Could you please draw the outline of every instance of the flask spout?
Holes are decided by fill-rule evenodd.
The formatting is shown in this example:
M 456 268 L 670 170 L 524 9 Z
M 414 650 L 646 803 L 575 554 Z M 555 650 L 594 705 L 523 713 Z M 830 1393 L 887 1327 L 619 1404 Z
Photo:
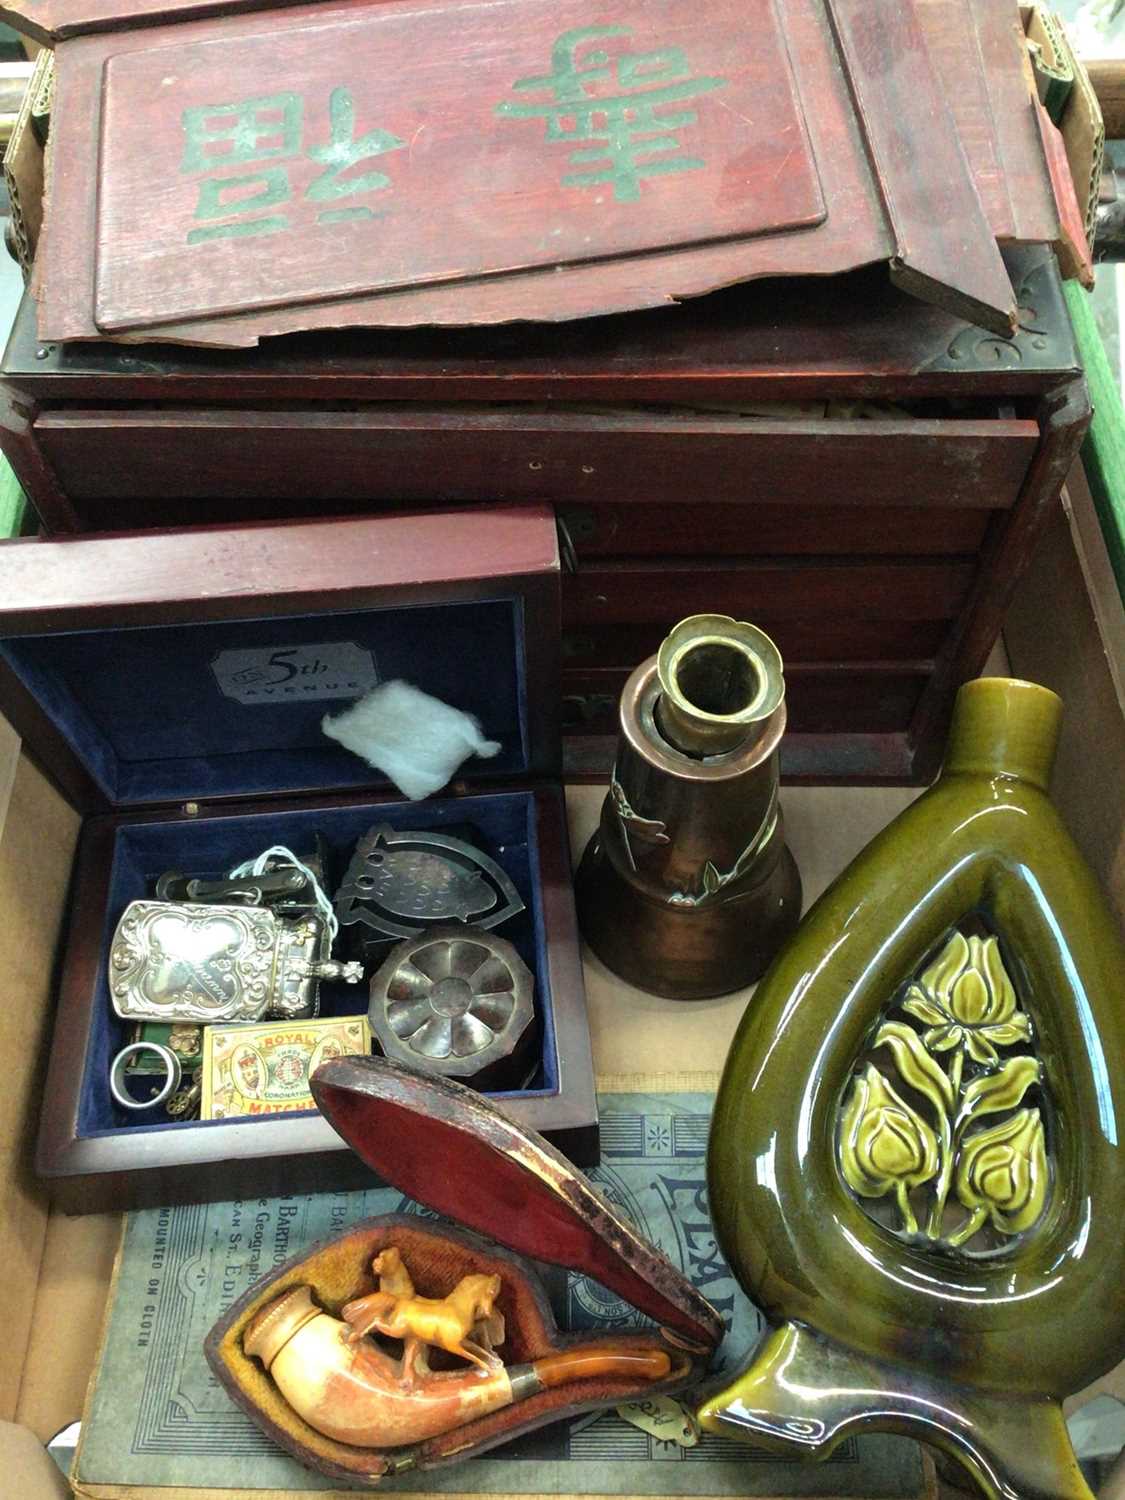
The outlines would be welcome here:
M 1056 694 L 1043 686 L 1018 679 L 996 677 L 975 679 L 962 686 L 957 695 L 942 775 L 966 774 L 1005 775 L 1030 782 L 1046 792 L 1048 788 L 1060 730 L 1062 703 Z

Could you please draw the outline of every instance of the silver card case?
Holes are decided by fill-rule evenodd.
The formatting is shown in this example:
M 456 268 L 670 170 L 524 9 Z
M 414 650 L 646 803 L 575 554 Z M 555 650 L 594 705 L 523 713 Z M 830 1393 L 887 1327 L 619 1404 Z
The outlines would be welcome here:
M 138 900 L 131 903 L 120 918 L 109 952 L 109 986 L 115 1012 L 124 1019 L 196 1022 L 251 1022 L 267 1017 L 292 1020 L 316 1014 L 319 978 L 335 978 L 355 982 L 363 975 L 359 965 L 337 965 L 329 959 L 331 940 L 322 920 L 313 916 L 287 922 L 267 908 Z

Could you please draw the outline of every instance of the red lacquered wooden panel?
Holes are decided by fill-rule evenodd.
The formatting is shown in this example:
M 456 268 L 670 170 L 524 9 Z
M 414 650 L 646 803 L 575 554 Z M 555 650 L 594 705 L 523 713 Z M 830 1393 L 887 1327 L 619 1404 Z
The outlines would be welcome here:
M 261 617 L 276 614 L 429 604 L 451 598 L 488 598 L 517 578 L 535 596 L 535 620 L 526 627 L 536 637 L 552 634 L 558 563 L 555 528 L 549 510 L 526 506 L 473 514 L 454 512 L 310 522 L 303 525 L 252 526 L 122 534 L 56 541 L 30 537 L 0 546 L 0 631 L 9 634 Z
M 801 231 L 718 240 L 649 255 L 579 262 L 543 273 L 540 268 L 476 279 L 470 300 L 456 280 L 353 298 L 343 308 L 337 299 L 168 324 L 138 336 L 231 346 L 255 344 L 262 336 L 316 327 L 491 323 L 522 319 L 573 319 L 626 308 L 665 306 L 671 297 L 690 296 L 757 275 L 823 273 L 878 261 L 893 246 L 871 176 L 848 90 L 819 0 L 785 0 L 784 22 L 803 97 L 815 100 L 815 114 L 808 120 L 814 157 L 832 213 L 821 225 Z M 108 56 L 180 47 L 261 29 L 261 22 L 232 18 L 219 25 L 211 21 L 117 32 L 112 38 L 84 35 L 56 51 L 57 85 L 51 131 L 57 160 L 66 160 L 72 181 L 98 181 L 104 174 L 99 162 L 104 62 Z M 99 331 L 95 322 L 96 193 L 62 193 L 52 201 L 52 233 L 45 247 L 40 330 L 47 339 L 93 338 Z M 752 10 L 738 8 L 737 20 L 744 36 L 753 37 L 758 14 L 773 14 L 767 0 L 753 0 Z M 452 56 L 442 53 L 434 66 L 448 75 Z M 552 31 L 543 44 L 547 49 L 561 34 Z M 285 22 L 271 16 L 269 26 L 278 31 Z
M 620 0 L 604 19 L 583 0 L 471 0 L 426 6 L 357 1 L 248 19 L 206 37 L 108 57 L 103 76 L 95 321 L 107 331 L 332 299 L 790 230 L 820 223 L 826 211 L 791 69 L 779 11 L 768 1 L 711 0 L 705 14 L 672 0 Z
M 563 577 L 563 625 L 567 629 L 586 624 L 645 623 L 658 611 L 673 618 L 710 611 L 751 619 L 815 618 L 819 615 L 872 620 L 940 620 L 953 618 L 968 592 L 975 570 L 973 564 L 955 561 L 843 563 L 803 561 L 769 563 L 725 564 L 707 560 L 676 560 L 658 568 L 649 563 L 599 563 Z
M 580 0 L 446 0 L 425 10 L 394 0 L 236 16 L 259 0 L 137 0 L 114 31 L 114 0 L 10 0 L 5 10 L 35 30 L 74 37 L 58 49 L 58 106 L 51 128 L 72 180 L 107 184 L 104 194 L 56 194 L 44 273 L 43 338 L 91 337 L 101 329 L 233 347 L 297 328 L 558 319 L 663 303 L 760 275 L 824 273 L 885 260 L 912 290 L 974 315 L 997 333 L 1010 326 L 1013 303 L 993 240 L 1010 229 L 1012 194 L 993 178 L 993 139 L 974 140 L 972 171 L 982 171 L 982 207 L 957 143 L 958 125 L 982 135 L 982 66 L 995 115 L 999 76 L 1023 87 L 1018 32 L 997 30 L 992 47 L 954 4 L 922 17 L 908 0 L 835 0 L 835 38 L 820 0 L 714 0 L 704 9 L 626 0 L 626 11 L 592 20 Z M 518 157 L 493 127 L 532 124 L 564 164 L 550 184 L 520 178 Z M 260 246 L 286 232 L 301 238 L 297 254 L 226 260 L 209 280 L 186 250 Z M 586 224 L 571 199 L 604 188 L 623 211 Z M 367 122 L 368 80 L 402 106 L 402 120 Z M 953 33 L 958 67 L 934 73 L 926 45 Z M 282 63 L 287 53 L 322 86 L 315 99 L 292 87 Z M 418 233 L 403 227 L 388 195 L 408 200 Z M 498 97 L 494 85 L 501 55 L 519 65 Z M 337 57 L 364 61 L 359 83 L 338 74 Z M 330 178 L 307 203 L 309 159 Z M 201 192 L 186 208 L 174 199 L 181 177 Z M 221 158 L 219 175 L 192 177 L 209 154 Z M 189 73 L 208 97 L 178 99 Z M 1036 170 L 1019 135 L 1015 171 Z M 522 61 L 521 46 L 535 40 L 537 61 Z M 310 119 L 326 132 L 306 137 Z M 363 56 L 374 35 L 378 57 Z
M 934 66 L 945 84 L 950 106 L 957 119 L 958 132 L 993 232 L 1001 243 L 1012 240 L 1051 242 L 1056 238 L 1058 218 L 1046 174 L 1032 106 L 1033 95 L 1023 69 L 1012 65 L 1013 47 L 1022 53 L 1027 45 L 1018 6 L 1013 0 L 913 0 Z
M 1035 95 L 1028 87 L 1026 70 L 1010 67 L 1013 43 L 1026 62 L 1026 37 L 1020 8 L 1009 0 L 966 0 L 965 9 L 970 13 L 986 75 L 997 153 L 1011 207 L 1014 240 L 1050 243 L 1057 233 L 1057 210 L 1043 161 L 1034 112 Z M 925 25 L 931 0 L 923 0 L 919 13 Z M 993 221 L 994 231 L 1002 241 L 1008 236 L 998 220 Z M 955 99 L 963 139 L 968 124 Z M 955 45 L 963 45 L 958 34 L 958 17 L 954 22 Z M 928 30 L 931 47 L 935 46 L 932 28 Z
M 560 506 L 558 513 L 577 558 L 698 554 L 713 556 L 858 555 L 908 554 L 975 555 L 982 542 L 992 513 L 986 510 L 836 506 L 696 504 L 660 505 L 642 503 L 623 505 Z
M 992 232 L 997 238 L 1049 243 L 1055 237 L 1057 221 L 1043 166 L 1024 71 L 1014 64 L 1026 45 L 1015 0 L 914 0 L 914 7 L 935 66 L 941 78 Z M 292 0 L 2 0 L 0 17 L 42 41 L 130 26 L 263 9 L 276 10 Z M 816 99 L 815 124 L 825 117 L 828 139 L 839 132 L 816 76 L 809 83 L 809 97 Z M 799 24 L 793 28 L 794 52 L 802 52 Z M 787 0 L 787 19 L 793 25 L 796 0 Z
M 941 78 L 936 73 L 923 26 L 913 3 L 875 3 L 871 0 L 827 0 L 864 127 L 876 175 L 898 244 L 891 262 L 891 278 L 918 297 L 957 309 L 968 319 L 1003 335 L 1016 327 L 1016 301 L 990 225 L 977 192 Z M 966 50 L 974 44 L 970 30 L 963 39 Z
M 807 509 L 796 506 L 689 504 L 686 499 L 678 505 L 559 505 L 558 514 L 578 558 L 620 555 L 676 557 L 696 547 L 715 556 L 812 554 L 863 555 L 968 555 L 979 551 L 991 511 L 833 507 Z M 168 500 L 162 495 L 150 497 L 83 496 L 78 501 L 83 527 L 93 530 L 215 523 L 232 519 L 232 501 L 222 498 Z M 236 504 L 239 521 L 305 516 L 316 511 L 387 513 L 402 507 L 392 499 L 325 502 L 304 497 L 281 501 L 263 495 L 246 497 Z
M 296 503 L 293 513 L 306 514 L 313 501 L 411 504 L 545 499 L 560 504 L 706 501 L 713 503 L 816 501 L 849 506 L 1007 507 L 1013 504 L 1040 437 L 1036 422 L 1025 420 L 777 420 L 689 412 L 657 414 L 607 407 L 594 411 L 544 412 L 482 407 L 366 410 L 348 412 L 179 409 L 124 411 L 89 409 L 43 410 L 33 426 L 35 435 L 69 496 L 114 500 L 154 496 L 154 514 L 166 521 L 196 520 L 191 503 L 172 509 L 172 502 L 227 498 L 232 502 L 224 519 L 237 519 L 248 495 Z

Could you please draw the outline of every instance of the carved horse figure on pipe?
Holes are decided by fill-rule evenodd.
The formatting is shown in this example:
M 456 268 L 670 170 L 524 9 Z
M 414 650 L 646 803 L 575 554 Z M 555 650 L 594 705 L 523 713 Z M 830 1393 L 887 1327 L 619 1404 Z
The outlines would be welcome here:
M 424 1348 L 431 1344 L 466 1359 L 489 1373 L 504 1365 L 492 1348 L 504 1339 L 503 1317 L 492 1309 L 501 1285 L 499 1276 L 466 1275 L 445 1299 L 420 1298 L 396 1248 L 388 1246 L 371 1264 L 380 1281 L 379 1290 L 346 1304 L 341 1315 L 350 1326 L 349 1344 L 375 1330 L 391 1338 L 403 1340 L 402 1378 L 410 1384 L 419 1368 L 429 1374 Z

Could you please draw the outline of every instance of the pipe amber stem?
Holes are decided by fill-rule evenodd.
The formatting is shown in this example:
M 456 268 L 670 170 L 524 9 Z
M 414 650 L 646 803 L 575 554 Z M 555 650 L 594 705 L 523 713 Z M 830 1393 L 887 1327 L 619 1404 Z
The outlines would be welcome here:
M 659 1350 L 625 1350 L 608 1346 L 596 1346 L 562 1351 L 542 1357 L 533 1364 L 534 1372 L 544 1388 L 553 1388 L 576 1380 L 606 1378 L 629 1378 L 654 1382 L 667 1378 L 671 1369 L 671 1360 L 666 1352 Z

